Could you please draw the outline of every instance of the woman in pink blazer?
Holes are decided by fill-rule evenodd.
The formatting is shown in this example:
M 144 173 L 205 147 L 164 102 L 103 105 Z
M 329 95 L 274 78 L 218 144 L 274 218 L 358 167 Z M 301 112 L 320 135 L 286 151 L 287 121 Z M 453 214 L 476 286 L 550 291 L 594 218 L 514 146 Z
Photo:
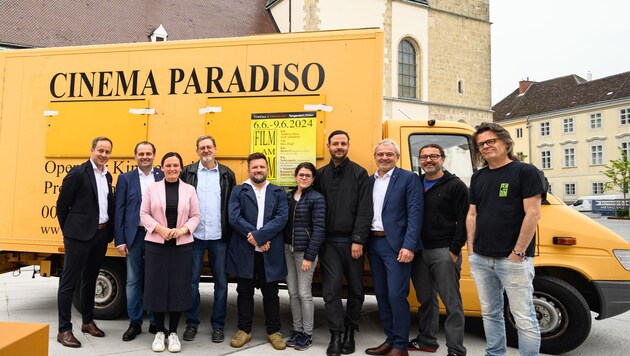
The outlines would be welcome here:
M 169 152 L 162 158 L 162 169 L 165 174 L 165 178 L 148 186 L 141 205 L 140 218 L 147 231 L 145 239 L 145 278 L 144 307 L 153 312 L 158 331 L 152 344 L 152 350 L 156 352 L 164 351 L 167 342 L 169 352 L 179 352 L 182 347 L 177 335 L 177 329 L 182 311 L 189 309 L 192 303 L 192 233 L 199 223 L 200 212 L 195 188 L 178 179 L 183 166 L 182 157 L 175 152 Z M 169 330 L 164 327 L 165 314 L 169 313 Z

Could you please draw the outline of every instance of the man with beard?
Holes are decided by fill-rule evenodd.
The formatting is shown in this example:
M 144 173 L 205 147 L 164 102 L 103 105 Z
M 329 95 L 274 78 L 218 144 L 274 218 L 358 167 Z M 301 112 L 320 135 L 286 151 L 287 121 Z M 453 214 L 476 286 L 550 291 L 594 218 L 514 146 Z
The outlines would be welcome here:
M 228 222 L 227 208 L 230 195 L 235 183 L 235 176 L 232 170 L 228 167 L 219 163 L 215 158 L 217 150 L 215 139 L 211 136 L 203 135 L 196 140 L 196 151 L 200 160 L 187 166 L 182 170 L 181 179 L 196 188 L 200 209 L 200 222 L 193 234 L 194 239 L 192 254 L 192 306 L 186 313 L 186 329 L 183 335 L 184 340 L 191 341 L 195 338 L 199 324 L 200 300 L 199 286 L 205 251 L 208 251 L 208 258 L 212 271 L 214 286 L 214 299 L 211 319 L 212 335 L 212 342 L 218 343 L 224 341 L 224 329 L 227 307 L 228 283 L 226 269 L 227 248 L 231 232 Z
M 440 347 L 437 341 L 437 333 L 439 325 L 439 312 L 438 293 L 445 306 L 447 313 L 445 324 L 446 343 L 448 355 L 466 355 L 466 349 L 463 345 L 465 321 L 460 291 L 461 249 L 466 241 L 466 217 L 468 209 L 467 187 L 460 179 L 443 168 L 446 157 L 443 148 L 436 144 L 428 144 L 419 149 L 419 163 L 425 173 L 421 178 L 424 191 L 424 220 L 421 236 L 424 249 L 416 254 L 413 262 L 412 279 L 420 307 L 418 311 L 419 327 L 418 337 L 409 342 L 408 349 L 417 351 L 434 352 Z
M 367 239 L 373 217 L 372 198 L 368 174 L 364 168 L 347 158 L 349 147 L 349 136 L 345 131 L 337 130 L 329 134 L 327 146 L 331 157 L 330 163 L 318 170 L 314 185 L 315 189 L 325 196 L 327 203 L 326 230 L 326 238 L 320 250 L 320 262 L 322 277 L 322 290 L 331 338 L 327 350 L 327 356 L 336 356 L 354 353 L 355 349 L 354 331 L 359 329 L 359 320 L 364 297 L 363 284 L 364 262 L 363 246 Z M 347 281 L 348 295 L 345 314 L 341 297 L 342 286 L 344 275 Z M 343 343 L 341 337 L 341 331 L 344 330 Z
M 237 289 L 238 331 L 230 343 L 232 347 L 240 348 L 250 341 L 254 311 L 254 288 L 260 288 L 263 296 L 263 304 L 268 340 L 276 350 L 282 350 L 287 347 L 280 331 L 281 330 L 278 290 L 278 281 L 282 280 L 287 274 L 284 251 L 283 230 L 288 218 L 288 208 L 286 194 L 282 188 L 269 183 L 267 179 L 267 157 L 261 153 L 251 153 L 247 159 L 249 178 L 241 185 L 234 187 L 229 200 L 229 221 L 233 231 L 228 252 L 228 266 L 227 271 L 237 277 Z
M 144 261 L 145 254 L 144 241 L 147 232 L 140 220 L 140 208 L 144 193 L 149 184 L 164 179 L 164 173 L 159 169 L 153 167 L 156 149 L 154 145 L 147 141 L 142 141 L 135 146 L 134 154 L 138 168 L 118 176 L 115 199 L 116 204 L 115 225 L 115 244 L 120 254 L 126 257 L 127 276 L 126 285 L 126 292 L 127 308 L 130 324 L 128 329 L 122 336 L 123 341 L 133 340 L 141 331 L 143 307 Z M 148 315 L 150 324 L 149 331 L 155 333 L 156 329 L 153 315 L 150 311 Z

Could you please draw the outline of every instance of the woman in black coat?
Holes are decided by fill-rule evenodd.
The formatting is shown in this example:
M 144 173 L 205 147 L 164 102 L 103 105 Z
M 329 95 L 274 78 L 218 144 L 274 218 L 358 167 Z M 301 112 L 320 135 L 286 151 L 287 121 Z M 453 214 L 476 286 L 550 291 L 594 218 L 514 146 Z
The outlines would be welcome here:
M 295 168 L 295 176 L 297 184 L 287 195 L 289 207 L 289 219 L 284 231 L 285 253 L 288 274 L 286 278 L 287 287 L 289 292 L 291 309 L 293 318 L 293 330 L 286 346 L 305 351 L 312 343 L 312 334 L 314 322 L 314 307 L 312 293 L 312 279 L 314 270 L 317 263 L 317 255 L 321 244 L 325 237 L 326 202 L 323 196 L 312 188 L 316 173 L 315 166 L 309 162 L 302 162 Z

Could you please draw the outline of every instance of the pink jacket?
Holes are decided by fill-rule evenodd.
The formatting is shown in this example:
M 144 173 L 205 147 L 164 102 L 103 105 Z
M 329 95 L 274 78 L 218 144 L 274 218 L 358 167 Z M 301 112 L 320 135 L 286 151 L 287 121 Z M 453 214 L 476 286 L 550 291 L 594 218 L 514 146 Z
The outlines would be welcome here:
M 165 240 L 161 235 L 154 231 L 158 225 L 167 226 L 167 219 L 165 213 L 166 206 L 165 195 L 165 186 L 164 179 L 149 185 L 143 197 L 140 212 L 140 217 L 143 224 L 147 231 L 145 240 L 157 243 L 164 244 Z M 181 245 L 193 242 L 193 238 L 192 233 L 196 228 L 200 221 L 200 211 L 196 192 L 194 187 L 179 180 L 178 197 L 179 195 L 178 206 L 177 229 L 186 226 L 189 232 L 176 240 L 177 245 Z

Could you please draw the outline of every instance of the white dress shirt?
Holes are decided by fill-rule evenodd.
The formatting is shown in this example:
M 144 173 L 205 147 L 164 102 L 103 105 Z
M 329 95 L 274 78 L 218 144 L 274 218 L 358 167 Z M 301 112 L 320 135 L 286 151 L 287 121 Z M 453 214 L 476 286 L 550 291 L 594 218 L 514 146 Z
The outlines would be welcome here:
M 382 211 L 385 197 L 390 179 L 393 172 L 395 168 L 392 168 L 390 171 L 386 172 L 383 176 L 379 176 L 378 171 L 375 174 L 375 180 L 373 188 L 373 209 L 374 213 L 373 217 L 371 231 L 384 231 L 382 220 Z
M 106 166 L 103 167 L 103 172 L 101 173 L 98 169 L 94 162 L 90 159 L 93 169 L 97 186 L 97 193 L 99 209 L 99 224 L 104 224 L 109 220 L 108 211 L 108 199 L 107 199 L 109 191 L 108 187 L 108 183 L 106 175 L 108 171 Z

